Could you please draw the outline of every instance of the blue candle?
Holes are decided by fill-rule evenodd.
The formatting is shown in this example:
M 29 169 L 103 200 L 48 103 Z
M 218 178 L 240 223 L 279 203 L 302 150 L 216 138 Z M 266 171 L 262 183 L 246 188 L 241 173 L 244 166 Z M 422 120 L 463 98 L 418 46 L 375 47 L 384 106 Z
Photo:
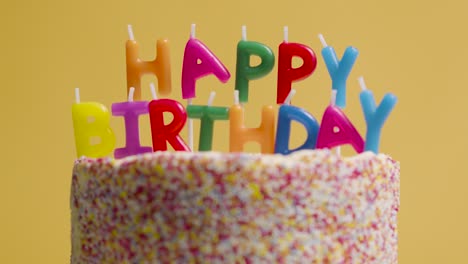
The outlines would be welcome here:
M 288 154 L 299 150 L 306 149 L 315 149 L 318 133 L 320 128 L 319 124 L 313 116 L 302 108 L 295 107 L 290 105 L 291 99 L 296 94 L 296 90 L 292 88 L 288 95 L 284 101 L 284 104 L 280 107 L 279 112 L 277 130 L 275 145 L 275 153 Z M 303 145 L 295 149 L 291 150 L 289 148 L 289 143 L 291 127 L 291 122 L 294 120 L 302 124 L 305 128 L 307 132 L 307 137 Z
M 356 60 L 359 52 L 356 48 L 352 47 L 347 47 L 341 60 L 339 60 L 333 47 L 327 45 L 322 35 L 320 33 L 319 37 L 323 45 L 322 54 L 324 60 L 330 76 L 332 80 L 332 89 L 337 90 L 336 104 L 338 107 L 343 108 L 346 106 L 346 85 L 347 79 Z
M 315 118 L 308 112 L 301 108 L 289 105 L 282 105 L 279 110 L 278 123 L 275 146 L 275 153 L 285 154 L 289 154 L 296 151 L 304 149 L 315 149 L 319 128 L 319 124 Z M 291 123 L 293 120 L 298 122 L 302 124 L 305 128 L 307 132 L 307 137 L 304 144 L 294 149 L 289 149 L 289 143 L 291 127 Z
M 360 98 L 361 106 L 363 110 L 367 127 L 366 135 L 365 150 L 374 152 L 378 154 L 381 131 L 384 123 L 393 109 L 397 101 L 397 97 L 390 93 L 386 94 L 377 108 L 374 97 L 371 91 L 366 88 L 364 81 L 362 77 L 360 77 L 359 80 L 362 90 L 360 94 Z

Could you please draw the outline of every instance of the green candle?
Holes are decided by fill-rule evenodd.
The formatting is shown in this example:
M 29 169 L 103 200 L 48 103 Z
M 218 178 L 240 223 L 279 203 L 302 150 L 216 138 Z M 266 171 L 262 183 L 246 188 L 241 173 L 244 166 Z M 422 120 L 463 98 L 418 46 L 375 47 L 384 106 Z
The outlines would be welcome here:
M 275 57 L 273 52 L 270 48 L 265 45 L 261 43 L 251 41 L 241 40 L 237 46 L 236 78 L 235 83 L 235 89 L 239 91 L 239 96 L 240 102 L 248 102 L 248 95 L 249 81 L 252 80 L 258 79 L 268 74 L 273 69 L 275 61 Z M 259 65 L 252 67 L 250 64 L 250 57 L 253 55 L 260 57 L 261 61 Z
M 195 105 L 187 105 L 187 113 L 189 118 L 197 119 L 201 119 L 199 142 L 198 151 L 212 151 L 212 145 L 214 122 L 216 120 L 229 120 L 229 108 L 225 107 L 219 107 Z

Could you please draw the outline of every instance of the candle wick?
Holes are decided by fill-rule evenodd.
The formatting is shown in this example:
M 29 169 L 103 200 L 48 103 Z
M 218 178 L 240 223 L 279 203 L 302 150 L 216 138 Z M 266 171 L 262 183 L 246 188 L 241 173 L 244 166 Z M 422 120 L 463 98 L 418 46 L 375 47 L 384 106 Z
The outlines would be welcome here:
M 134 100 L 134 93 L 135 89 L 134 87 L 130 87 L 128 97 L 128 102 L 133 102 Z
M 336 98 L 337 90 L 333 89 L 332 90 L 330 105 L 333 106 L 335 106 L 336 102 Z
M 128 24 L 128 30 L 129 40 L 134 41 L 134 36 L 133 29 L 131 24 Z
M 291 90 L 286 98 L 284 102 L 284 104 L 289 105 L 291 104 L 292 97 L 296 94 L 296 90 L 295 89 L 291 89 Z
M 360 85 L 362 91 L 368 90 L 367 89 L 366 84 L 365 84 L 363 76 L 360 76 L 358 79 L 358 81 Z
M 235 105 L 239 105 L 239 90 L 234 90 L 234 103 Z
M 75 101 L 78 105 L 80 102 L 80 92 L 79 88 L 75 88 Z
M 156 100 L 158 99 L 156 92 L 155 86 L 154 83 L 150 83 L 150 88 L 153 99 Z
M 327 47 L 328 46 L 322 34 L 318 34 L 318 37 L 323 47 Z
M 287 44 L 288 40 L 288 26 L 284 26 L 283 30 L 284 38 L 284 42 L 286 42 Z
M 193 152 L 194 141 L 193 138 L 193 120 L 189 118 L 188 119 L 188 142 L 190 150 Z M 192 105 L 192 98 L 190 98 L 186 100 L 188 105 Z
M 210 106 L 212 105 L 216 94 L 215 90 L 214 92 L 213 90 L 210 94 L 207 105 Z
M 245 41 L 247 40 L 247 34 L 246 27 L 244 24 L 241 29 L 242 33 L 242 40 Z
M 195 38 L 196 28 L 196 24 L 191 24 L 190 38 L 193 39 Z
M 336 148 L 336 154 L 339 156 L 341 156 L 341 147 L 339 146 L 337 147 Z

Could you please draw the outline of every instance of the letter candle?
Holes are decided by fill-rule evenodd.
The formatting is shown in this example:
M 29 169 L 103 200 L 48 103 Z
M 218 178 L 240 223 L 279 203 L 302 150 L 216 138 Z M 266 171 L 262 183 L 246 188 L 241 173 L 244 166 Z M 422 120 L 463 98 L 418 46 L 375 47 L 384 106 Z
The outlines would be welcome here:
M 275 153 L 280 153 L 285 155 L 299 150 L 306 149 L 315 149 L 318 134 L 320 126 L 314 117 L 308 112 L 301 108 L 290 105 L 291 100 L 296 92 L 293 88 L 279 109 L 277 128 L 275 148 Z M 289 149 L 290 134 L 291 128 L 291 123 L 293 120 L 298 122 L 304 126 L 307 132 L 307 137 L 304 144 L 292 150 Z
M 128 97 L 128 102 L 116 103 L 112 104 L 112 112 L 113 116 L 124 116 L 126 135 L 126 143 L 124 148 L 117 148 L 114 152 L 115 158 L 122 158 L 133 155 L 148 152 L 152 152 L 152 148 L 148 146 L 141 146 L 139 136 L 139 116 L 148 113 L 148 101 L 134 101 L 134 87 L 131 87 Z
M 356 60 L 358 55 L 358 50 L 353 47 L 347 47 L 341 60 L 338 59 L 336 53 L 332 46 L 328 46 L 322 34 L 319 34 L 318 36 L 323 46 L 322 55 L 324 60 L 330 76 L 332 80 L 332 89 L 337 91 L 336 100 L 336 105 L 341 108 L 344 108 L 346 105 L 346 85 L 347 79 Z
M 154 151 L 167 151 L 167 143 L 168 141 L 175 151 L 191 151 L 179 134 L 185 124 L 187 117 L 184 107 L 177 101 L 169 99 L 158 99 L 155 90 L 154 85 L 150 85 L 153 99 L 148 105 L 152 138 L 153 146 Z M 173 115 L 173 119 L 171 123 L 166 126 L 164 122 L 164 112 L 168 112 Z
M 351 122 L 342 111 L 341 109 L 334 104 L 336 96 L 336 91 L 332 89 L 332 97 L 330 105 L 326 109 L 323 116 L 322 121 L 318 135 L 317 142 L 317 148 L 331 148 L 342 145 L 346 144 L 350 144 L 354 148 L 357 153 L 363 152 L 364 148 L 364 142 L 362 138 L 356 129 Z
M 366 133 L 365 150 L 375 152 L 373 153 L 378 153 L 381 131 L 383 125 L 396 104 L 397 100 L 396 96 L 390 93 L 386 94 L 377 108 L 374 97 L 371 91 L 367 89 L 363 77 L 358 78 L 358 79 L 362 90 L 360 94 L 360 99 L 361 105 L 365 118 L 367 129 Z
M 264 106 L 262 110 L 262 120 L 260 126 L 256 128 L 246 128 L 244 124 L 244 109 L 239 103 L 239 90 L 234 91 L 235 104 L 229 109 L 230 131 L 230 152 L 241 152 L 245 143 L 251 141 L 255 141 L 259 143 L 261 147 L 261 153 L 274 153 L 275 135 L 275 111 L 272 106 Z
M 292 82 L 302 80 L 310 76 L 315 70 L 317 63 L 316 56 L 313 50 L 307 46 L 297 43 L 292 43 L 288 42 L 288 27 L 284 27 L 284 41 L 279 46 L 279 56 L 277 82 L 277 104 L 283 104 L 291 89 Z M 304 63 L 298 68 L 293 68 L 292 63 L 293 57 L 299 57 Z
M 192 105 L 188 105 L 187 108 L 188 118 L 197 118 L 201 120 L 199 140 L 199 144 L 198 151 L 208 151 L 212 150 L 212 145 L 214 125 L 215 120 L 229 120 L 229 108 L 225 107 L 213 107 L 212 104 L 216 93 L 213 91 L 211 91 L 207 106 Z
M 187 99 L 187 105 L 192 105 L 192 98 L 196 97 L 195 88 L 196 84 L 196 80 L 210 74 L 214 74 L 220 81 L 224 83 L 228 81 L 230 77 L 230 73 L 222 63 L 202 42 L 195 38 L 195 24 L 192 24 L 190 38 L 185 47 L 184 53 L 182 73 L 182 95 L 183 99 Z M 189 119 L 188 126 L 189 147 L 193 150 L 193 120 Z
M 129 92 L 130 87 L 135 87 L 134 98 L 136 100 L 141 100 L 141 77 L 145 74 L 154 74 L 158 80 L 158 91 L 164 95 L 169 95 L 171 91 L 171 68 L 170 64 L 169 41 L 165 39 L 157 41 L 156 50 L 156 58 L 152 61 L 142 61 L 139 57 L 139 46 L 134 37 L 132 26 L 128 24 L 128 29 L 129 39 L 126 44 L 126 56 L 127 78 L 127 92 Z
M 239 96 L 240 102 L 244 103 L 248 102 L 249 86 L 249 81 L 252 80 L 258 79 L 265 76 L 273 70 L 275 59 L 273 51 L 267 46 L 261 43 L 247 40 L 246 26 L 242 26 L 242 39 L 238 42 L 237 49 L 236 72 L 235 89 L 239 91 Z M 258 56 L 261 60 L 260 64 L 254 67 L 250 66 L 250 59 L 252 55 Z
M 340 145 L 349 144 L 359 153 L 365 150 L 378 153 L 382 127 L 396 104 L 398 98 L 390 93 L 386 93 L 378 106 L 371 91 L 367 89 L 362 76 L 358 79 L 361 87 L 360 100 L 366 123 L 366 142 L 341 109 L 346 106 L 346 82 L 359 53 L 354 47 L 347 47 L 340 61 L 333 48 L 327 45 L 321 33 L 319 38 L 323 46 L 322 55 L 332 81 L 332 97 L 330 105 L 325 109 L 320 126 L 314 117 L 304 109 L 291 105 L 291 100 L 296 91 L 291 88 L 292 83 L 310 76 L 316 68 L 316 58 L 313 50 L 303 44 L 289 43 L 288 36 L 288 27 L 284 27 L 284 40 L 279 46 L 277 97 L 277 103 L 282 104 L 279 108 L 276 134 L 275 130 L 274 109 L 270 106 L 263 106 L 260 126 L 256 128 L 246 128 L 244 122 L 244 110 L 241 104 L 248 101 L 249 82 L 269 74 L 274 66 L 274 55 L 270 48 L 258 42 L 247 41 L 246 27 L 242 25 L 242 37 L 237 46 L 235 102 L 231 107 L 212 107 L 215 92 L 211 93 L 207 105 L 192 105 L 192 100 L 195 96 L 196 81 L 200 78 L 212 74 L 224 83 L 230 79 L 230 73 L 217 57 L 200 41 L 195 38 L 195 24 L 192 24 L 190 38 L 185 46 L 182 69 L 182 97 L 187 100 L 187 111 L 179 102 L 169 99 L 158 99 L 155 86 L 150 84 L 153 99 L 150 103 L 143 101 L 133 101 L 141 97 L 141 75 L 146 74 L 154 74 L 158 79 L 158 89 L 161 94 L 169 94 L 171 86 L 170 75 L 169 47 L 167 40 L 157 40 L 157 58 L 153 61 L 141 61 L 138 55 L 138 45 L 134 38 L 132 27 L 128 25 L 129 39 L 126 44 L 128 101 L 112 104 L 112 115 L 124 117 L 126 133 L 126 143 L 124 148 L 115 149 L 115 159 L 146 152 L 167 150 L 168 141 L 175 150 L 193 151 L 193 121 L 189 118 L 188 127 L 189 148 L 179 134 L 189 117 L 201 119 L 198 151 L 212 151 L 214 121 L 230 119 L 229 146 L 231 152 L 242 151 L 245 143 L 252 140 L 261 144 L 261 153 L 274 153 L 287 154 L 302 149 L 335 148 L 340 155 Z M 77 155 L 97 158 L 109 155 L 115 147 L 115 137 L 110 125 L 110 114 L 106 107 L 99 103 L 91 102 L 80 103 L 79 88 L 75 89 L 76 102 L 72 105 L 72 114 Z M 149 113 L 153 147 L 140 146 L 138 115 Z M 302 124 L 307 132 L 307 138 L 299 148 L 289 149 L 291 126 L 293 120 Z M 249 66 L 251 55 L 259 56 L 261 60 L 260 64 L 254 67 Z M 301 67 L 293 68 L 292 61 L 294 56 L 300 57 L 304 63 Z M 175 116 L 169 125 L 164 124 L 164 112 L 170 112 Z
M 78 157 L 85 156 L 95 158 L 107 156 L 114 150 L 115 144 L 115 136 L 110 126 L 110 114 L 107 108 L 102 104 L 94 102 L 80 102 L 80 93 L 79 88 L 75 88 L 75 102 L 72 106 L 72 117 L 74 129 L 75 140 L 77 155 Z M 99 139 L 99 143 L 94 144 L 91 142 L 93 138 Z

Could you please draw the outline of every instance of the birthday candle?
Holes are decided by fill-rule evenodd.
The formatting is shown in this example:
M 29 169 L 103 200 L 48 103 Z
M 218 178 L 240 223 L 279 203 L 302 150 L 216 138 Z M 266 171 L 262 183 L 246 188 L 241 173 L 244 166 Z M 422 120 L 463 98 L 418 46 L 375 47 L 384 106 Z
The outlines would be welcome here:
M 273 51 L 267 46 L 261 43 L 252 41 L 247 41 L 246 31 L 246 27 L 242 26 L 242 39 L 238 42 L 237 49 L 236 74 L 235 89 L 239 91 L 239 96 L 240 102 L 248 102 L 249 86 L 249 81 L 258 79 L 270 73 L 274 66 L 275 58 Z M 258 56 L 261 61 L 257 66 L 250 66 L 250 59 L 252 55 Z
M 382 127 L 389 115 L 393 109 L 397 101 L 397 97 L 390 93 L 386 94 L 377 108 L 374 97 L 371 91 L 367 89 L 363 77 L 358 78 L 362 90 L 360 94 L 360 99 L 362 110 L 363 110 L 367 127 L 366 135 L 365 150 L 375 152 L 373 153 L 378 153 L 379 149 L 379 145 Z
M 262 110 L 262 120 L 260 126 L 256 128 L 246 128 L 244 124 L 244 110 L 239 103 L 239 91 L 235 90 L 235 104 L 229 109 L 230 131 L 230 152 L 241 152 L 245 143 L 251 141 L 255 141 L 259 143 L 261 147 L 261 153 L 274 153 L 275 127 L 275 112 L 272 106 L 265 106 Z
M 216 76 L 220 81 L 224 83 L 228 81 L 230 77 L 230 73 L 218 58 L 199 40 L 195 38 L 195 33 L 194 24 L 192 26 L 191 36 L 185 47 L 182 72 L 182 95 L 183 99 L 187 99 L 196 97 L 195 88 L 197 79 L 212 74 Z
M 324 60 L 330 76 L 332 80 L 332 89 L 337 91 L 336 100 L 336 105 L 341 108 L 344 108 L 346 105 L 346 85 L 347 79 L 356 60 L 358 55 L 358 50 L 353 47 L 347 47 L 341 60 L 338 59 L 333 47 L 328 46 L 323 36 L 319 34 L 319 38 L 323 46 L 322 55 Z
M 220 81 L 224 83 L 228 81 L 230 77 L 230 73 L 222 63 L 202 42 L 195 38 L 195 24 L 192 24 L 192 28 L 190 38 L 185 47 L 182 72 L 182 95 L 183 99 L 188 99 L 187 101 L 188 105 L 192 104 L 192 98 L 196 97 L 195 88 L 196 80 L 207 75 L 212 74 L 216 76 Z M 193 149 L 193 120 L 189 119 L 188 125 L 189 143 L 190 149 Z
M 183 140 L 181 136 L 179 135 L 185 124 L 187 117 L 186 112 L 182 104 L 174 100 L 168 99 L 158 99 L 153 84 L 151 88 L 153 99 L 149 104 L 149 112 L 153 146 L 154 151 L 167 151 L 167 143 L 168 141 L 175 151 L 190 151 L 190 149 Z M 165 126 L 164 117 L 164 112 L 168 112 L 173 115 L 173 119 L 171 123 Z
M 72 106 L 72 115 L 74 130 L 76 149 L 78 157 L 85 156 L 94 158 L 105 157 L 111 153 L 115 146 L 115 136 L 110 126 L 110 116 L 109 112 L 105 106 L 99 103 L 93 102 L 81 102 L 80 97 L 79 88 L 75 88 L 75 102 Z M 99 140 L 99 142 L 95 144 L 91 143 L 93 137 Z
M 333 89 L 331 103 L 326 109 L 323 116 L 322 121 L 318 135 L 317 142 L 317 148 L 331 148 L 342 145 L 349 144 L 354 148 L 357 153 L 363 152 L 364 148 L 364 142 L 362 138 L 359 133 L 340 108 L 336 107 L 335 102 L 336 95 L 336 91 Z
M 225 107 L 215 107 L 211 106 L 216 92 L 212 91 L 210 95 L 207 106 L 192 105 L 188 105 L 187 108 L 188 117 L 201 119 L 200 131 L 199 142 L 199 151 L 208 151 L 212 150 L 212 145 L 214 122 L 216 120 L 229 120 L 229 108 Z
M 148 114 L 148 101 L 134 101 L 134 97 L 133 99 L 135 89 L 131 86 L 130 91 L 128 98 L 128 102 L 116 103 L 112 104 L 112 112 L 113 116 L 124 116 L 126 135 L 126 143 L 124 148 L 115 149 L 114 154 L 115 158 L 123 158 L 129 156 L 153 151 L 151 147 L 141 146 L 139 136 L 139 115 Z
M 158 90 L 160 94 L 167 95 L 171 93 L 171 71 L 169 47 L 169 41 L 165 39 L 157 41 L 156 50 L 156 59 L 152 61 L 142 61 L 139 57 L 139 46 L 134 37 L 132 26 L 128 24 L 129 39 L 126 44 L 126 55 L 127 77 L 127 92 L 129 92 L 131 86 L 135 88 L 134 97 L 135 100 L 141 100 L 141 77 L 145 74 L 153 74 L 157 77 L 158 83 Z
M 315 118 L 308 112 L 301 108 L 290 105 L 291 99 L 295 92 L 293 88 L 279 110 L 276 139 L 275 148 L 275 153 L 288 154 L 299 150 L 306 149 L 314 149 L 316 145 L 317 137 L 319 129 L 319 125 Z M 292 150 L 289 147 L 291 124 L 293 120 L 298 122 L 304 126 L 307 132 L 307 137 L 304 143 L 300 146 Z
M 284 26 L 284 41 L 279 46 L 279 56 L 277 80 L 277 104 L 283 104 L 291 89 L 292 82 L 303 80 L 312 74 L 316 68 L 317 62 L 316 56 L 313 50 L 307 46 L 302 44 L 288 42 L 288 28 Z M 292 63 L 293 57 L 299 57 L 304 63 L 298 68 L 293 68 Z

